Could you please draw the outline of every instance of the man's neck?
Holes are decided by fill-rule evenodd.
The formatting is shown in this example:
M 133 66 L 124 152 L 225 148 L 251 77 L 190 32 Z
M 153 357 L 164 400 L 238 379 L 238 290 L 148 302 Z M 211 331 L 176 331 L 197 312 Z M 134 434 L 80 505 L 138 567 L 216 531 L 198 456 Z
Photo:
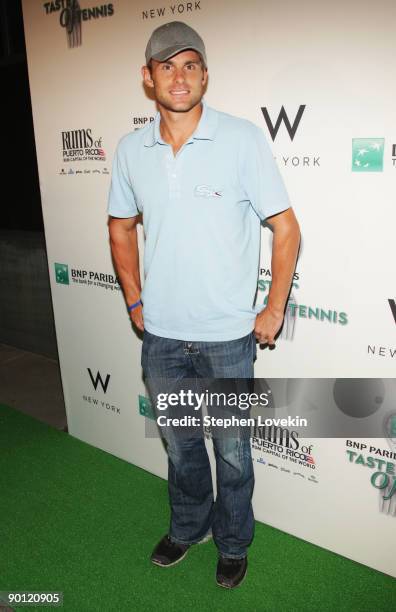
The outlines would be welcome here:
M 188 112 L 174 112 L 162 107 L 159 108 L 161 118 L 159 127 L 161 136 L 165 142 L 171 145 L 175 154 L 194 132 L 198 124 L 202 114 L 203 108 L 201 101 Z

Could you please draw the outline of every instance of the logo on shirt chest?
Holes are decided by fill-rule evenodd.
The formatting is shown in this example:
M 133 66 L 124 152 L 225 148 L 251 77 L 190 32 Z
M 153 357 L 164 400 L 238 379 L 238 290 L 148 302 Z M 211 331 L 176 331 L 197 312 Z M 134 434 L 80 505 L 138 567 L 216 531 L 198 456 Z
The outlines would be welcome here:
M 223 191 L 219 189 L 214 189 L 212 186 L 208 185 L 197 185 L 194 189 L 194 195 L 199 197 L 212 198 L 218 198 L 222 197 L 223 193 Z

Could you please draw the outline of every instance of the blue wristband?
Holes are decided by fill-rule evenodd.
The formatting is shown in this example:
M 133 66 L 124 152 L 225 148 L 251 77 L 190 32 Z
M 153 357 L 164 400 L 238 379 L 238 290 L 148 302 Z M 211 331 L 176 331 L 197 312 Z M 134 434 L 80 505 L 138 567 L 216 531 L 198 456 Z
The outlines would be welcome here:
M 128 312 L 130 312 L 135 308 L 142 304 L 141 300 L 139 299 L 138 301 L 131 305 L 127 307 Z

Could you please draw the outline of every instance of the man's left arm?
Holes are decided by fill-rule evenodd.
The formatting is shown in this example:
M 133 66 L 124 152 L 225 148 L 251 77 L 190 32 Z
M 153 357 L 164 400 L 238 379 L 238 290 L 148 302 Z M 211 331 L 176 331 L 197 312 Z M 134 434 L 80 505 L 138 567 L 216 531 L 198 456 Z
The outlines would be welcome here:
M 290 289 L 297 258 L 300 240 L 300 229 L 292 208 L 288 209 L 267 219 L 267 223 L 271 226 L 274 235 L 272 248 L 271 269 L 272 280 L 266 307 L 256 316 L 255 335 L 260 344 L 274 345 L 274 339 L 281 327 L 283 322 L 286 303 Z

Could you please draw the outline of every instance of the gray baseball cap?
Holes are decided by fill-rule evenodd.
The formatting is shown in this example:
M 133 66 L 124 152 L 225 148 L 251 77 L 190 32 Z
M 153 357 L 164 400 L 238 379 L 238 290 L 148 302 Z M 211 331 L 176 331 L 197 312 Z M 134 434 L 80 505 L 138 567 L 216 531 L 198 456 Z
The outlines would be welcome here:
M 195 30 L 183 22 L 175 21 L 164 24 L 153 31 L 147 45 L 145 55 L 147 65 L 151 59 L 159 61 L 165 61 L 174 55 L 182 51 L 189 49 L 194 50 L 200 54 L 204 63 L 205 67 L 207 67 L 206 53 L 204 43 L 202 39 Z

